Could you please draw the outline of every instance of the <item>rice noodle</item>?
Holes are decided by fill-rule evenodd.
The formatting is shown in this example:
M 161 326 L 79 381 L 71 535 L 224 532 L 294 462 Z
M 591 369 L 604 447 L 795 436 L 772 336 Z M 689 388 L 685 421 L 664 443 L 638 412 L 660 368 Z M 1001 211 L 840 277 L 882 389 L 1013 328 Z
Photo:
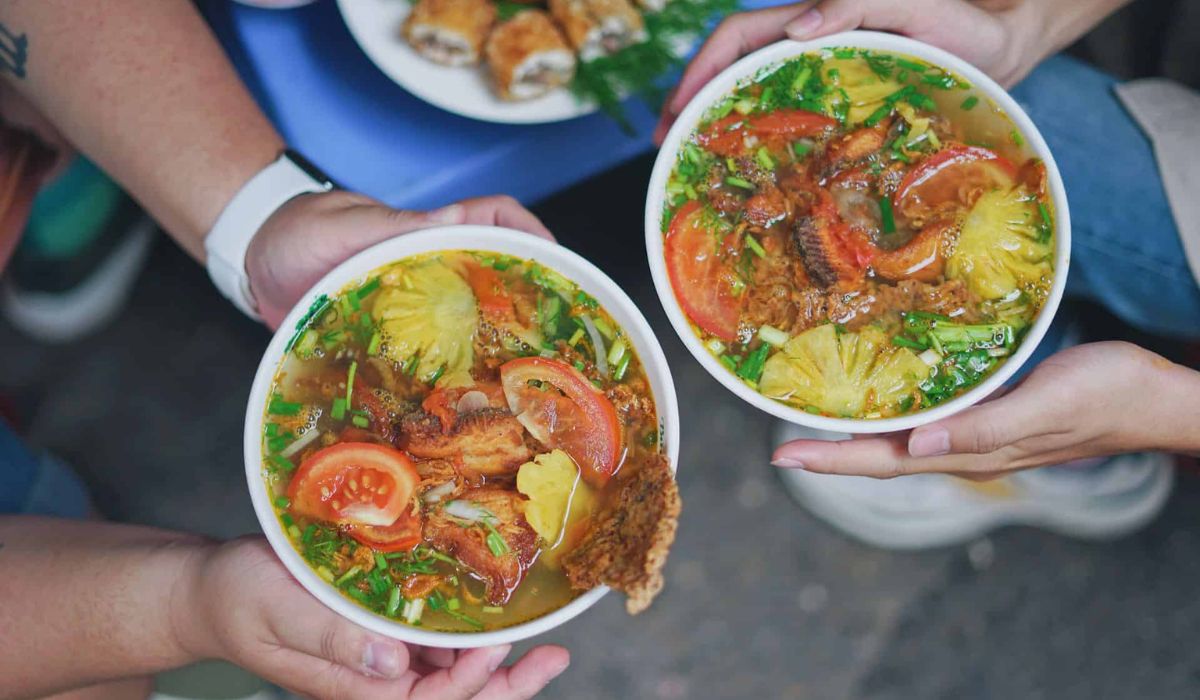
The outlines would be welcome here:
M 581 319 L 589 335 L 595 354 L 595 362 L 598 370 L 602 376 L 607 378 L 609 375 L 609 370 L 605 348 L 602 336 L 589 315 L 582 315 Z

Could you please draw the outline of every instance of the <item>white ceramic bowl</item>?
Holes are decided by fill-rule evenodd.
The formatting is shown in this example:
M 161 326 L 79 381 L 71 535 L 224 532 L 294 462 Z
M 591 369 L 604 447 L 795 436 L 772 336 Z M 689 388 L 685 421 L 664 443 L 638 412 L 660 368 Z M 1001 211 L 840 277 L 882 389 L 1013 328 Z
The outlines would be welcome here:
M 508 229 L 483 226 L 451 226 L 409 234 L 373 246 L 338 266 L 308 291 L 279 327 L 260 362 L 249 398 L 244 436 L 244 457 L 249 490 L 259 522 L 272 547 L 292 575 L 322 603 L 348 619 L 368 629 L 407 642 L 433 647 L 466 648 L 515 642 L 555 628 L 589 608 L 609 591 L 603 585 L 583 594 L 553 612 L 521 624 L 499 630 L 474 633 L 452 633 L 424 630 L 375 614 L 349 600 L 315 573 L 291 544 L 276 515 L 265 486 L 262 463 L 262 440 L 264 415 L 272 380 L 297 324 L 319 294 L 335 294 L 353 281 L 364 281 L 369 273 L 380 267 L 414 255 L 443 250 L 477 250 L 506 254 L 536 261 L 565 275 L 598 301 L 628 335 L 644 367 L 654 395 L 664 446 L 673 470 L 677 464 L 679 448 L 679 415 L 675 391 L 668 364 L 654 333 L 631 299 L 603 271 L 570 250 L 536 237 Z
M 855 434 L 880 433 L 905 430 L 942 419 L 984 399 L 1012 376 L 1029 359 L 1048 328 L 1063 296 L 1069 264 L 1071 231 L 1067 197 L 1055 160 L 1039 131 L 1014 99 L 990 78 L 965 61 L 935 47 L 898 35 L 865 31 L 852 31 L 805 42 L 785 41 L 770 45 L 743 58 L 712 79 L 686 106 L 664 140 L 650 179 L 645 215 L 645 229 L 648 258 L 658 295 L 674 328 L 693 356 L 725 387 L 754 406 L 784 420 L 816 429 Z M 1047 300 L 1017 351 L 1001 367 L 976 386 L 950 401 L 917 413 L 884 419 L 843 419 L 814 415 L 771 399 L 748 387 L 706 350 L 677 301 L 666 270 L 661 222 L 667 182 L 682 144 L 697 126 L 705 110 L 763 67 L 816 50 L 840 47 L 871 49 L 910 55 L 947 69 L 969 81 L 1008 115 L 1036 156 L 1044 160 L 1055 213 L 1055 277 Z

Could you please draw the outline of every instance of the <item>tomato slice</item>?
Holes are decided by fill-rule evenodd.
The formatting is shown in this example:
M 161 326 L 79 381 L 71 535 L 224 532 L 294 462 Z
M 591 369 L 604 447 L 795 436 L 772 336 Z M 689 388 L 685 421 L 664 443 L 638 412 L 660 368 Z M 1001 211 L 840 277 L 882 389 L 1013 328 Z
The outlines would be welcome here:
M 736 114 L 729 115 L 715 122 L 704 132 L 697 137 L 698 143 L 710 151 L 719 155 L 729 157 L 740 155 L 746 150 L 744 138 L 747 132 L 764 137 L 781 137 L 791 139 L 818 136 L 827 130 L 837 126 L 837 120 L 821 114 L 799 109 L 782 109 L 765 114 L 749 117 Z
M 606 396 L 575 368 L 561 362 L 540 357 L 530 357 L 511 360 L 500 367 L 501 382 L 511 411 L 528 431 L 546 447 L 565 450 L 580 467 L 584 479 L 593 486 L 601 487 L 615 472 L 622 458 L 621 428 L 615 408 Z
M 836 127 L 838 123 L 835 119 L 818 113 L 800 109 L 782 109 L 751 118 L 750 128 L 758 134 L 768 136 L 781 136 L 793 139 L 818 136 L 827 130 Z
M 403 453 L 391 447 L 365 442 L 347 442 L 333 445 L 315 452 L 300 465 L 288 488 L 291 507 L 296 513 L 326 521 L 350 525 L 389 526 L 396 522 L 408 506 L 420 478 L 410 459 Z
M 513 301 L 497 271 L 491 267 L 475 263 L 466 264 L 468 282 L 476 297 L 480 310 L 484 317 L 494 321 L 511 320 L 515 318 Z
M 410 511 L 406 511 L 390 526 L 352 525 L 345 528 L 345 533 L 362 544 L 381 552 L 409 551 L 422 541 L 421 519 Z
M 1014 185 L 1017 177 L 1017 170 L 1011 162 L 989 149 L 959 144 L 953 144 L 935 153 L 909 172 L 901 182 L 893 198 L 894 207 L 901 212 L 911 211 L 913 207 L 927 207 L 933 210 L 944 204 L 957 201 L 965 205 L 973 204 L 962 199 L 965 194 L 973 190 L 987 191 L 996 187 L 1009 188 Z
M 691 201 L 681 207 L 672 220 L 665 242 L 665 254 L 668 274 L 677 299 L 687 316 L 704 331 L 727 342 L 735 340 L 742 301 L 734 292 L 735 271 L 730 263 L 719 255 L 720 242 L 717 236 L 702 224 L 703 209 L 698 201 Z

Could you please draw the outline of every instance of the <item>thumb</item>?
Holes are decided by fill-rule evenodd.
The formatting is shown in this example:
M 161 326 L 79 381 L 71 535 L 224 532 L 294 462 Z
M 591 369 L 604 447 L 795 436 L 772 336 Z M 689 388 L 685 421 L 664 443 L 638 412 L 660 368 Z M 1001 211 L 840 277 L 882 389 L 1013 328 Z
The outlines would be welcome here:
M 822 36 L 858 28 L 896 31 L 902 33 L 908 33 L 913 15 L 912 1 L 896 2 L 892 0 L 827 0 L 815 8 L 786 24 L 785 29 L 789 37 L 797 40 Z
M 908 453 L 917 458 L 940 456 L 948 454 L 987 454 L 1026 438 L 1040 434 L 1048 423 L 1045 413 L 1048 401 L 1033 388 L 1021 386 L 1002 397 L 973 407 L 942 421 L 914 429 L 908 438 Z

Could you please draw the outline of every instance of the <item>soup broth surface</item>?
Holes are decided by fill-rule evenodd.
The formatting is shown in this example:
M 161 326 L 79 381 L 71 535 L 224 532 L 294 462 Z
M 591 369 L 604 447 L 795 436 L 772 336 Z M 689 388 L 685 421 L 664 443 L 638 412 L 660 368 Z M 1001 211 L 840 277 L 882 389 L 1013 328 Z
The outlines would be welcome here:
M 644 369 L 624 331 L 592 296 L 553 270 L 529 260 L 475 251 L 447 251 L 409 258 L 384 267 L 333 295 L 320 297 L 300 323 L 277 372 L 264 416 L 263 476 L 282 526 L 296 549 L 318 575 L 356 603 L 380 615 L 437 631 L 464 632 L 503 628 L 536 618 L 563 606 L 583 592 L 572 587 L 562 564 L 587 531 L 593 517 L 615 497 L 616 474 L 635 474 L 649 459 L 660 459 L 660 425 Z
M 766 396 L 816 414 L 844 418 L 883 418 L 914 412 L 947 401 L 982 381 L 1015 351 L 1047 298 L 1054 274 L 1054 211 L 1044 168 L 1011 120 L 989 99 L 957 75 L 911 56 L 845 47 L 809 53 L 764 68 L 711 106 L 679 152 L 668 185 L 662 225 L 667 270 L 677 299 L 708 351 L 739 379 Z

